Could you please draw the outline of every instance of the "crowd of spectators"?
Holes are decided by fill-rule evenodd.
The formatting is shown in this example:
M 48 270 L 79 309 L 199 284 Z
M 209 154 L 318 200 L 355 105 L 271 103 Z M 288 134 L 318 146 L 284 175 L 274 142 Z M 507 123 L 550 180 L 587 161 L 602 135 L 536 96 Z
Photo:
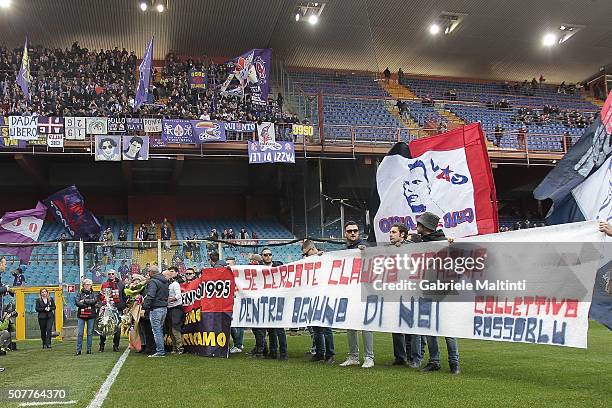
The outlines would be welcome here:
M 524 229 L 528 229 L 533 228 L 546 226 L 545 222 L 539 221 L 534 221 L 527 219 L 519 220 L 515 222 L 511 225 L 501 225 L 499 228 L 499 232 L 504 232 Z
M 509 93 L 511 92 L 516 94 L 520 94 L 528 96 L 534 96 L 537 89 L 541 88 L 546 80 L 544 76 L 540 75 L 539 80 L 534 77 L 531 81 L 525 80 L 521 83 L 519 82 L 515 82 L 512 84 L 505 80 L 501 85 L 502 91 Z M 575 94 L 579 87 L 575 84 L 566 85 L 564 81 L 557 89 L 557 93 Z
M 20 68 L 23 50 L 19 48 L 12 50 L 0 46 L 0 115 L 36 114 L 43 116 L 112 116 L 174 118 L 235 121 L 270 121 L 278 123 L 299 123 L 299 117 L 283 108 L 283 96 L 279 93 L 274 99 L 270 94 L 266 106 L 253 103 L 248 92 L 245 97 L 223 94 L 219 88 L 232 68 L 232 63 L 217 65 L 205 57 L 202 62 L 189 59 L 182 61 L 174 54 L 168 54 L 163 69 L 153 68 L 151 91 L 152 99 L 137 111 L 133 110 L 136 87 L 138 57 L 134 52 L 116 48 L 112 50 L 88 50 L 75 41 L 69 49 L 29 47 L 31 82 L 30 87 L 31 101 L 29 105 L 15 80 Z M 190 88 L 188 74 L 191 69 L 201 70 L 208 75 L 208 86 L 204 89 Z
M 524 125 L 533 124 L 539 125 L 541 126 L 550 123 L 556 122 L 566 127 L 587 128 L 596 118 L 596 114 L 590 112 L 589 114 L 576 111 L 562 110 L 556 106 L 544 105 L 543 109 L 518 108 L 516 114 L 513 119 L 513 123 L 519 123 Z
M 16 82 L 16 76 L 21 65 L 22 49 L 11 50 L 0 46 L 0 87 L 2 94 L 0 108 L 0 113 L 4 115 L 12 114 L 31 113 L 48 116 L 106 116 L 131 114 L 130 100 L 135 93 L 137 57 L 134 52 L 128 53 L 127 49 L 99 50 L 89 50 L 74 42 L 70 49 L 29 48 L 31 77 L 32 81 L 30 85 L 31 103 L 27 104 L 23 94 Z

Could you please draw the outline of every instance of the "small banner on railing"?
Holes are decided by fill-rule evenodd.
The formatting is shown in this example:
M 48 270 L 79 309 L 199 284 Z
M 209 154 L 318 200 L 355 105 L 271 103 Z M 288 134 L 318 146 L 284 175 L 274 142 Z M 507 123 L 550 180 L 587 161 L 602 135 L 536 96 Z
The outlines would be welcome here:
M 282 141 L 278 142 L 263 144 L 259 142 L 249 141 L 248 146 L 249 164 L 276 163 L 295 163 L 295 155 L 294 144 L 291 142 Z
M 313 136 L 314 134 L 314 127 L 311 125 L 296 124 L 292 124 L 292 134 L 294 135 L 309 136 Z

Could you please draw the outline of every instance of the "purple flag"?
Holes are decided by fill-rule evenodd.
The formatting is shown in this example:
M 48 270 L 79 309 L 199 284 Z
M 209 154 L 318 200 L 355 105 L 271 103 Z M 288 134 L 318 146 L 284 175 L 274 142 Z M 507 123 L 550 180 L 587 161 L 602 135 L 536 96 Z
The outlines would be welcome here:
M 28 42 L 26 37 L 22 59 L 20 70 L 16 81 L 20 87 L 28 103 L 30 100 L 29 86 L 31 82 L 30 69 L 28 49 Z
M 154 37 L 151 37 L 146 49 L 145 54 L 141 63 L 139 67 L 140 77 L 135 99 L 134 110 L 137 110 L 140 106 L 148 101 L 150 78 L 151 71 L 152 65 L 153 43 Z
M 196 143 L 193 134 L 193 125 L 190 120 L 180 119 L 163 119 L 162 124 L 162 139 L 164 143 L 185 144 Z
M 221 93 L 244 96 L 245 90 L 249 90 L 251 94 L 253 102 L 257 104 L 266 104 L 269 91 L 269 80 L 271 56 L 272 49 L 253 49 L 232 60 L 233 67 L 225 81 L 221 87 Z
M 226 138 L 224 122 L 213 121 L 209 120 L 192 120 L 191 123 L 192 123 L 194 138 L 196 144 L 211 142 L 225 142 Z
M 0 244 L 14 243 L 15 244 L 31 244 L 37 242 L 47 211 L 47 207 L 38 201 L 36 208 L 27 210 L 5 213 L 0 220 Z M 34 246 L 6 246 L 2 245 L 2 252 L 17 255 L 22 262 L 28 263 Z
M 63 225 L 73 239 L 94 240 L 98 240 L 101 230 L 100 224 L 94 215 L 84 207 L 84 200 L 77 188 L 73 185 L 53 194 L 43 201 L 53 213 L 58 222 Z

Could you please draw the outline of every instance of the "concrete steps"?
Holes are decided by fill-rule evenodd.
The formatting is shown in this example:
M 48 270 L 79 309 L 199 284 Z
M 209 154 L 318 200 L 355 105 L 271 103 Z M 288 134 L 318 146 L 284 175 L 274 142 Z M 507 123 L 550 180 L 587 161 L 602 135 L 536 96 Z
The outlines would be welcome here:
M 603 107 L 604 105 L 604 101 L 602 101 L 596 98 L 589 96 L 584 96 L 583 99 L 599 107 Z
M 390 96 L 395 99 L 410 100 L 414 100 L 419 99 L 416 94 L 415 94 L 410 90 L 406 87 L 394 81 L 385 82 L 381 81 L 381 85 Z

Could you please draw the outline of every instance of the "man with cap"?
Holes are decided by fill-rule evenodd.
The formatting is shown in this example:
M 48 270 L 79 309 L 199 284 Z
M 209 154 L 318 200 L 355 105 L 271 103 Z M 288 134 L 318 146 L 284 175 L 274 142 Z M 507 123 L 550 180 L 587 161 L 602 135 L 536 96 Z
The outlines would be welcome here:
M 108 280 L 101 284 L 99 296 L 99 301 L 102 305 L 111 303 L 112 302 L 117 309 L 120 315 L 122 314 L 125 307 L 125 301 L 124 286 L 122 280 L 118 277 L 116 271 L 113 269 L 109 269 L 107 273 Z M 119 351 L 120 334 L 120 330 L 118 330 L 114 333 L 113 340 L 113 351 Z M 100 336 L 99 352 L 103 352 L 105 347 L 106 336 Z M 108 298 L 106 295 L 108 292 Z
M 313 326 L 310 328 L 312 331 L 312 335 L 314 354 L 311 355 L 311 362 L 322 362 L 328 365 L 334 364 L 334 354 L 335 356 L 333 330 L 329 327 Z M 323 254 L 323 252 L 318 250 L 314 242 L 308 239 L 306 239 L 302 244 L 302 254 L 303 258 L 314 256 L 319 256 Z
M 346 241 L 346 249 L 358 249 L 363 250 L 366 246 L 365 242 L 360 239 L 359 227 L 357 223 L 353 221 L 347 221 L 344 226 L 345 237 Z M 349 349 L 348 358 L 339 366 L 344 367 L 351 366 L 360 364 L 359 355 L 359 347 L 358 330 L 347 329 L 347 334 Z M 365 331 L 361 331 L 365 349 L 364 362 L 361 366 L 363 368 L 372 368 L 374 365 L 373 340 L 373 332 L 363 330 Z
M 423 242 L 439 241 L 443 241 L 447 240 L 452 243 L 452 239 L 447 239 L 443 231 L 438 229 L 439 217 L 431 212 L 424 212 L 417 220 L 417 231 L 421 237 Z M 427 343 L 429 351 L 429 363 L 420 370 L 423 372 L 435 371 L 440 370 L 440 355 L 438 339 L 436 336 L 427 336 Z M 445 337 L 447 348 L 450 368 L 450 372 L 455 375 L 460 373 L 459 362 L 459 356 L 457 339 L 452 337 Z
M 401 333 L 392 333 L 393 343 L 393 348 L 395 359 L 392 365 L 408 365 L 413 368 L 419 368 L 423 357 L 422 344 L 422 336 L 418 335 Z M 391 228 L 389 232 L 390 245 L 398 248 L 411 242 L 420 241 L 420 237 L 418 238 L 412 237 L 404 223 L 396 223 Z

